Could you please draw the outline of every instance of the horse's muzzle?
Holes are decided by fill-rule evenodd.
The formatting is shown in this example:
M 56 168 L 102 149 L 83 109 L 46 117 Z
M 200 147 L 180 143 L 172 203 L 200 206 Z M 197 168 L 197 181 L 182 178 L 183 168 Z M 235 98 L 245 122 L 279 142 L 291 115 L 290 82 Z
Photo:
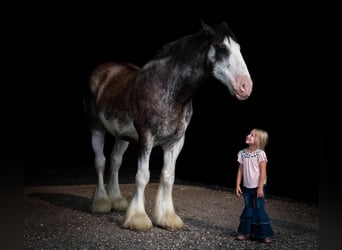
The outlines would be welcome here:
M 242 75 L 244 76 L 239 76 L 235 78 L 235 80 L 233 84 L 234 91 L 235 93 L 235 97 L 239 100 L 245 100 L 251 95 L 253 86 L 253 83 L 250 77 L 248 76 Z

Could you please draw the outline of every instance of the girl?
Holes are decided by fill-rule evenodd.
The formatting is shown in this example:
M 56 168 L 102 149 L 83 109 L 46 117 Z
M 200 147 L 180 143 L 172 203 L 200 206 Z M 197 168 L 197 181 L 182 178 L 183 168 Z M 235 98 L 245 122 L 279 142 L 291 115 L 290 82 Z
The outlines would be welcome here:
M 274 235 L 269 218 L 264 208 L 265 199 L 264 194 L 266 182 L 266 173 L 267 157 L 264 149 L 268 142 L 268 133 L 263 130 L 254 128 L 247 136 L 245 141 L 248 147 L 239 151 L 238 154 L 238 158 L 239 166 L 236 179 L 236 193 L 238 197 L 243 195 L 245 206 L 240 218 L 240 223 L 238 229 L 238 233 L 237 240 L 245 240 L 251 238 L 261 240 L 266 243 L 271 243 L 271 237 Z M 243 179 L 243 185 L 241 188 L 241 182 Z

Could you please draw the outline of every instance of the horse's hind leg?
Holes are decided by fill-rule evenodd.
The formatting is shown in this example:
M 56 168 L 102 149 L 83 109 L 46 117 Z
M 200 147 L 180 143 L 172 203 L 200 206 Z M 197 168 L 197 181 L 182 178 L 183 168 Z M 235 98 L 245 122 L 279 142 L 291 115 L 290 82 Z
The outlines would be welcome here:
M 104 142 L 105 130 L 92 130 L 92 145 L 95 155 L 95 168 L 97 172 L 98 177 L 98 181 L 95 190 L 93 194 L 91 205 L 91 213 L 105 213 L 111 211 L 111 204 L 105 189 L 104 184 L 104 180 L 103 175 L 104 177 L 105 163 L 105 157 L 103 152 Z
M 107 191 L 109 199 L 111 203 L 112 208 L 118 211 L 124 211 L 127 209 L 128 205 L 128 201 L 123 197 L 122 196 L 119 185 L 119 180 L 118 175 L 120 167 L 122 163 L 123 154 L 124 154 L 128 147 L 129 143 L 129 142 L 121 140 L 117 138 L 116 138 L 113 150 L 111 154 L 111 172 L 109 181 L 107 187 Z
M 164 164 L 161 172 L 160 183 L 159 187 L 154 205 L 153 214 L 153 222 L 157 225 L 166 229 L 173 231 L 181 229 L 184 225 L 183 221 L 175 212 L 173 204 L 172 191 L 174 183 L 175 175 L 175 169 L 176 161 L 181 150 L 184 144 L 184 136 L 171 146 L 163 146 L 164 154 Z

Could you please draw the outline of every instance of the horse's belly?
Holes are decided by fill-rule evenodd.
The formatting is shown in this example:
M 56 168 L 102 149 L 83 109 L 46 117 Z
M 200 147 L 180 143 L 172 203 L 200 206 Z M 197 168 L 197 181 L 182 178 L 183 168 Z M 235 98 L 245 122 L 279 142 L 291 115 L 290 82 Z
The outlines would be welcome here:
M 121 120 L 115 118 L 107 120 L 104 115 L 103 113 L 100 113 L 99 117 L 104 126 L 107 130 L 110 133 L 114 136 L 122 139 L 129 140 L 137 141 L 138 139 L 138 135 L 132 121 L 127 120 L 123 121 L 119 121 Z

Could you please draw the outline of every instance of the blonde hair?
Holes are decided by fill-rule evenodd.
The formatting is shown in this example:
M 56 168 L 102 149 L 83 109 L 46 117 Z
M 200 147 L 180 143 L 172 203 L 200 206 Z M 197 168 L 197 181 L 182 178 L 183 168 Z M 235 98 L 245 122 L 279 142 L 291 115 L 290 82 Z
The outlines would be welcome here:
M 268 142 L 269 137 L 267 131 L 261 129 L 255 128 L 253 130 L 252 128 L 252 133 L 256 134 L 255 135 L 255 141 L 258 148 L 264 150 Z

